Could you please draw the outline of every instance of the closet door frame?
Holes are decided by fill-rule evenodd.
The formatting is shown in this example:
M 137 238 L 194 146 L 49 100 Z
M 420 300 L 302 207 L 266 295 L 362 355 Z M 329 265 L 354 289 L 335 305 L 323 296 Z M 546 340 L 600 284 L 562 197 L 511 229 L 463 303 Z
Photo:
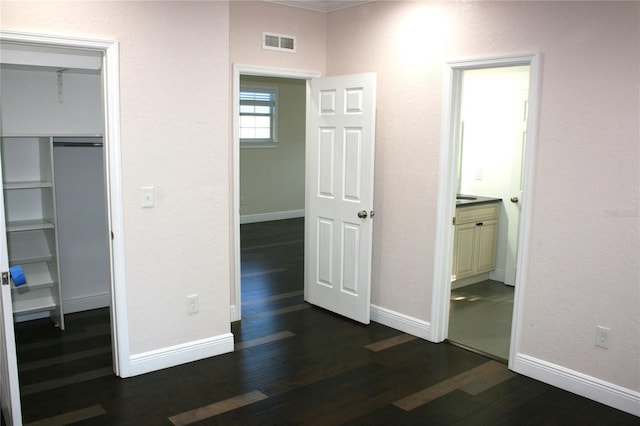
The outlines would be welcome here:
M 107 220 L 110 233 L 109 248 L 111 280 L 110 286 L 111 294 L 111 324 L 113 348 L 113 366 L 116 376 L 125 377 L 131 376 L 131 369 L 128 324 L 127 317 L 127 303 L 125 273 L 123 205 L 122 187 L 120 126 L 119 81 L 119 46 L 116 40 L 93 39 L 63 36 L 7 31 L 0 31 L 0 41 L 16 47 L 25 46 L 35 46 L 47 49 L 78 49 L 96 52 L 102 55 L 102 82 L 105 164 L 105 187 L 107 198 Z

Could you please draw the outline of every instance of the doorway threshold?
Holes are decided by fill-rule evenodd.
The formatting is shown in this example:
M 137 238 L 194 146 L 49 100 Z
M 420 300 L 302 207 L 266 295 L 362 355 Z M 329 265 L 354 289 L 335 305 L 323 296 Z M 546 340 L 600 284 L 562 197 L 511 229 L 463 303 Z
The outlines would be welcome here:
M 452 340 L 446 338 L 445 343 L 446 343 L 459 348 L 466 350 L 485 357 L 504 364 L 508 366 L 508 360 L 493 354 L 480 350 Z

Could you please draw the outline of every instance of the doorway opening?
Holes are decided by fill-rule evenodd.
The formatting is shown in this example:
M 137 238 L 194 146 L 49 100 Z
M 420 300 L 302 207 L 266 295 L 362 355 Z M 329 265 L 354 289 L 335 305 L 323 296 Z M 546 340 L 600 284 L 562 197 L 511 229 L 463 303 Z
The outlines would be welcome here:
M 318 74 L 298 71 L 282 71 L 236 66 L 234 70 L 234 215 L 236 219 L 234 228 L 235 262 L 235 299 L 232 303 L 231 320 L 238 321 L 241 317 L 240 221 L 239 166 L 240 136 L 240 75 L 251 75 L 307 79 L 306 90 L 309 110 L 306 114 L 305 183 L 305 212 L 304 299 L 310 303 L 367 324 L 370 316 L 371 253 L 373 205 L 373 170 L 375 131 L 375 101 L 376 75 L 372 73 L 327 77 L 320 79 Z
M 508 360 L 516 269 L 517 246 L 519 232 L 520 200 L 522 196 L 522 163 L 526 140 L 529 70 L 529 65 L 463 70 L 462 75 L 460 99 L 457 187 L 450 311 L 448 340 L 503 360 Z
M 12 317 L 16 315 L 26 320 L 36 319 L 47 314 L 63 329 L 65 304 L 73 311 L 81 311 L 106 304 L 112 305 L 105 315 L 109 323 L 106 331 L 112 344 L 106 354 L 110 359 L 108 373 L 124 377 L 129 376 L 128 334 L 126 324 L 126 301 L 124 277 L 124 254 L 119 125 L 118 45 L 116 41 L 74 38 L 3 31 L 0 35 L 2 52 L 3 78 L 9 78 L 7 71 L 19 80 L 27 80 L 31 77 L 45 83 L 45 87 L 29 85 L 26 93 L 13 93 L 20 98 L 11 108 L 3 108 L 2 137 L 13 154 L 29 153 L 38 159 L 31 162 L 31 177 L 25 175 L 13 165 L 2 164 L 16 173 L 7 175 L 10 170 L 3 170 L 3 177 L 10 184 L 3 189 L 17 193 L 9 195 L 12 205 L 2 209 L 2 222 L 8 221 L 7 230 L 15 235 L 7 239 L 11 249 L 19 257 L 13 258 L 11 252 L 2 256 L 3 271 L 10 263 L 29 264 L 33 284 L 43 284 L 37 289 L 44 297 L 34 294 L 16 304 L 11 302 L 12 293 L 28 293 L 36 290 L 2 288 L 2 305 L 11 320 L 3 322 L 3 334 L 7 341 L 15 339 Z M 64 274 L 58 263 L 59 256 L 57 232 L 54 168 L 56 163 L 60 165 L 71 158 L 54 153 L 54 142 L 75 144 L 73 148 L 99 149 L 103 155 L 93 159 L 105 166 L 98 184 L 105 194 L 100 200 L 103 216 L 102 240 L 98 243 L 108 248 L 101 254 L 107 274 L 103 292 L 86 297 L 80 296 L 71 301 L 63 299 L 58 290 L 62 284 L 54 281 Z M 3 371 L 10 371 L 5 377 L 17 378 L 6 386 L 3 382 L 3 411 L 8 406 L 13 414 L 7 414 L 19 422 L 20 412 L 15 345 L 3 345 Z M 64 120 L 58 114 L 73 103 L 82 105 L 76 118 L 79 125 L 75 130 L 60 125 Z M 83 98 L 87 83 L 96 94 L 89 109 Z M 41 95 L 48 97 L 46 102 L 26 103 Z M 98 112 L 85 122 L 88 110 Z M 24 85 L 8 85 L 2 86 L 15 90 Z M 49 282 L 40 282 L 37 278 L 49 276 Z M 89 137 L 83 141 L 77 140 L 78 136 Z M 92 122 L 93 127 L 83 127 Z M 103 145 L 98 148 L 98 138 Z M 29 285 L 28 271 L 25 278 Z M 40 112 L 42 119 L 35 118 Z M 14 355 L 7 356 L 10 349 Z
M 508 358 L 511 366 L 517 353 L 520 315 L 526 270 L 533 176 L 533 163 L 537 124 L 540 54 L 527 54 L 448 62 L 449 72 L 446 76 L 440 163 L 440 174 L 434 279 L 432 306 L 432 341 L 439 342 L 453 338 L 456 312 L 464 309 L 453 304 L 476 304 L 482 297 L 480 290 L 474 291 L 473 285 L 513 292 L 513 309 L 509 307 L 511 296 L 496 296 L 501 302 L 507 300 L 501 320 L 505 327 L 510 326 L 510 332 L 502 332 L 502 353 L 492 356 L 502 359 Z M 507 102 L 505 108 L 487 104 L 489 99 L 498 99 L 495 85 L 504 84 L 505 80 L 511 81 L 509 92 L 522 94 L 517 108 Z M 503 133 L 512 133 L 508 148 L 497 144 Z M 486 331 L 490 326 L 481 324 L 481 318 L 471 312 L 473 321 Z M 471 209 L 474 204 L 482 209 L 460 216 L 461 209 Z M 478 101 L 465 102 L 464 98 L 476 91 Z M 458 247 L 463 241 L 471 245 L 468 251 L 459 251 Z M 514 126 L 501 125 L 507 115 Z M 456 286 L 467 290 L 468 294 L 456 294 Z M 502 111 L 495 119 L 485 115 Z M 481 126 L 492 121 L 493 125 L 487 127 Z M 514 154 L 514 146 L 522 153 Z M 499 308 L 489 312 L 497 315 Z M 467 116 L 474 110 L 476 117 Z M 481 142 L 473 144 L 473 137 Z
M 304 274 L 305 157 L 305 142 L 306 80 L 280 77 L 240 75 L 240 167 L 240 237 L 242 314 L 244 319 L 250 319 L 302 307 Z
M 263 245 L 285 248 L 291 244 L 298 244 L 298 239 L 304 248 L 304 229 L 300 238 L 295 228 L 304 222 L 305 134 L 306 122 L 304 113 L 307 97 L 306 80 L 321 76 L 315 72 L 288 70 L 239 65 L 235 65 L 233 76 L 233 114 L 234 148 L 233 152 L 234 172 L 233 180 L 234 202 L 234 284 L 231 293 L 234 299 L 231 304 L 231 322 L 240 321 L 242 317 L 243 295 L 242 278 L 258 285 L 261 280 L 271 280 L 273 274 L 285 273 L 283 263 L 268 267 L 272 260 L 265 252 Z M 277 93 L 289 98 L 279 108 L 277 115 L 281 121 L 287 121 L 287 114 L 297 117 L 302 109 L 302 119 L 294 118 L 294 122 L 277 128 L 277 141 L 262 148 L 253 146 L 242 149 L 240 134 L 240 93 L 241 85 L 277 88 Z M 297 185 L 302 183 L 302 208 L 295 204 L 300 196 Z M 290 193 L 292 179 L 297 179 L 294 197 Z M 267 174 L 276 175 L 276 181 L 270 181 L 263 178 Z M 263 259 L 253 264 L 252 256 Z M 286 294 L 297 290 L 282 290 Z M 264 294 L 266 298 L 278 296 Z M 252 243 L 252 233 L 256 238 Z

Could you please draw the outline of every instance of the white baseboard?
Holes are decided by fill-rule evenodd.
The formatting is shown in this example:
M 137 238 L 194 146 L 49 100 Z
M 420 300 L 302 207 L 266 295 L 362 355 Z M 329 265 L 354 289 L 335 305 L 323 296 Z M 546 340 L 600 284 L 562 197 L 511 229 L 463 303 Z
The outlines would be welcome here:
M 523 354 L 518 353 L 514 359 L 512 369 L 518 373 L 549 384 L 637 416 L 640 416 L 640 392 L 629 389 L 586 375 L 582 373 Z
M 506 274 L 504 269 L 495 269 L 489 273 L 489 279 L 503 283 L 505 282 L 505 280 Z
M 488 280 L 489 278 L 489 273 L 484 273 L 476 275 L 458 279 L 451 282 L 451 290 L 457 289 Z
M 271 221 L 296 218 L 305 217 L 305 209 L 295 210 L 265 213 L 245 215 L 240 216 L 240 223 L 243 224 Z
M 231 305 L 230 310 L 230 318 L 231 322 L 240 321 L 241 319 L 236 305 Z
M 102 308 L 110 306 L 111 300 L 110 292 L 108 293 L 72 298 L 63 300 L 63 312 L 66 314 L 85 311 L 95 309 Z
M 384 308 L 375 305 L 371 305 L 370 310 L 371 320 L 384 325 L 406 333 L 412 335 L 431 341 L 431 325 L 428 321 L 421 320 Z
M 186 343 L 130 356 L 130 369 L 126 377 L 134 376 L 182 364 L 231 352 L 234 350 L 234 340 L 232 332 L 225 334 Z

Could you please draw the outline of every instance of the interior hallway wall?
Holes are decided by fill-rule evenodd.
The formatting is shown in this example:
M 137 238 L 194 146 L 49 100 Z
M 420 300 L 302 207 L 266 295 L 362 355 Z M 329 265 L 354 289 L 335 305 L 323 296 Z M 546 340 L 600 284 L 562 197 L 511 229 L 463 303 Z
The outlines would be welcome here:
M 640 3 L 634 2 L 377 2 L 328 14 L 327 71 L 329 75 L 374 71 L 378 73 L 378 109 L 376 159 L 376 185 L 372 303 L 427 322 L 431 320 L 436 221 L 444 64 L 446 60 L 540 51 L 543 56 L 539 137 L 535 159 L 535 183 L 532 196 L 533 212 L 519 346 L 521 353 L 635 391 L 640 390 L 640 317 L 637 309 L 640 298 L 639 170 L 640 64 Z M 612 328 L 612 339 L 608 351 L 594 346 L 596 324 Z
M 230 23 L 230 60 L 231 64 L 251 65 L 284 69 L 315 71 L 324 73 L 326 65 L 326 59 L 327 15 L 322 13 L 260 1 L 233 1 L 229 3 Z M 288 35 L 296 37 L 297 52 L 293 53 L 262 49 L 262 32 Z
M 230 176 L 229 111 L 229 14 L 227 2 L 83 2 L 19 2 L 3 1 L 0 5 L 3 30 L 9 30 L 118 40 L 120 49 L 120 80 L 122 171 L 124 206 L 124 228 L 129 342 L 131 354 L 139 354 L 229 333 L 229 224 Z M 155 208 L 141 208 L 141 186 L 155 186 Z M 199 314 L 186 314 L 186 295 L 199 294 Z

